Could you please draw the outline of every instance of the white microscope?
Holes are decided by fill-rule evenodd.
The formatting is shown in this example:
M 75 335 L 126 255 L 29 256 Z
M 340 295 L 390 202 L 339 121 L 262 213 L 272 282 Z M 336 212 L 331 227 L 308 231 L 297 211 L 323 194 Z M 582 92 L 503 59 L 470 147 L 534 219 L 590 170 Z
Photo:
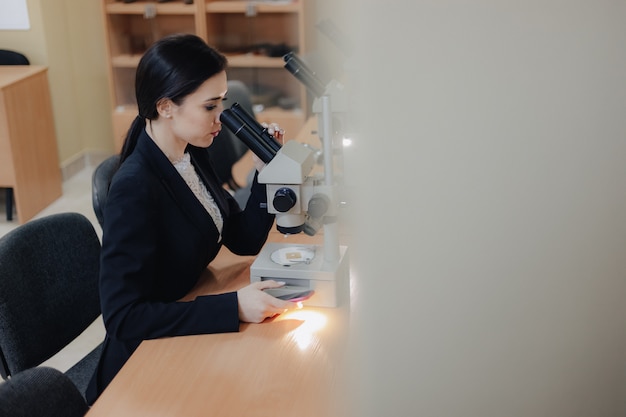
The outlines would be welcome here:
M 259 183 L 267 184 L 267 211 L 276 215 L 276 223 L 278 231 L 285 234 L 305 233 L 312 236 L 323 227 L 323 245 L 273 243 L 267 242 L 251 267 L 251 282 L 267 280 L 283 281 L 286 285 L 279 290 L 285 293 L 297 293 L 313 290 L 313 296 L 302 303 L 309 306 L 334 307 L 345 304 L 349 301 L 349 271 L 348 248 L 338 243 L 338 214 L 339 202 L 333 170 L 333 143 L 331 107 L 331 97 L 326 93 L 316 99 L 313 109 L 317 111 L 323 145 L 324 174 L 312 174 L 316 161 L 316 152 L 311 147 L 293 140 L 287 141 L 282 147 L 255 119 L 236 104 L 222 113 L 221 121 L 267 165 L 258 175 Z M 325 92 L 335 89 L 336 85 L 331 83 Z

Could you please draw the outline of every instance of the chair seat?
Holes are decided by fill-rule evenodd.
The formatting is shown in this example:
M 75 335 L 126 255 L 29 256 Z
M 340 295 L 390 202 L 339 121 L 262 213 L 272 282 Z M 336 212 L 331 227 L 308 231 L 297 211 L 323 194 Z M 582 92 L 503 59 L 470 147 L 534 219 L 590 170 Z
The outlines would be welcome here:
M 6 382 L 0 383 L 0 417 L 37 417 L 41 416 L 52 417 L 83 417 L 89 409 L 85 400 L 80 395 L 78 391 L 66 375 L 54 368 L 39 366 L 19 372 Z
M 103 343 L 101 343 L 67 371 L 66 374 L 73 382 L 84 397 L 89 383 L 97 367 L 102 351 Z

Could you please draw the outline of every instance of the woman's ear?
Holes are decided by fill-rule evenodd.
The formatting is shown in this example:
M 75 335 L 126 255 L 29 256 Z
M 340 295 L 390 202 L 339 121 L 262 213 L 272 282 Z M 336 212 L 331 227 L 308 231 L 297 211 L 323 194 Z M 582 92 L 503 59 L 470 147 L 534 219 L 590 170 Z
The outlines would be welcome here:
M 156 106 L 157 111 L 160 117 L 167 118 L 171 118 L 172 108 L 173 108 L 173 104 L 171 100 L 167 98 L 160 99 Z

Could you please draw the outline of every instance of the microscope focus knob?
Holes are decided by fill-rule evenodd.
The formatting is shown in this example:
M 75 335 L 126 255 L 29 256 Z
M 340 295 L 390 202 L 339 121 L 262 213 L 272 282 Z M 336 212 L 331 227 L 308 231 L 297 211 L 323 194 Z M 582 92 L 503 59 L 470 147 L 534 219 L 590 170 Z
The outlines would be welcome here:
M 329 209 L 330 205 L 329 199 L 324 195 L 316 194 L 309 200 L 308 209 L 308 215 L 314 218 L 319 218 L 325 215 Z
M 293 207 L 294 207 L 297 201 L 297 197 L 295 193 L 292 189 L 286 187 L 282 187 L 275 192 L 274 197 L 272 202 L 275 209 L 279 212 L 284 213 L 288 211 Z

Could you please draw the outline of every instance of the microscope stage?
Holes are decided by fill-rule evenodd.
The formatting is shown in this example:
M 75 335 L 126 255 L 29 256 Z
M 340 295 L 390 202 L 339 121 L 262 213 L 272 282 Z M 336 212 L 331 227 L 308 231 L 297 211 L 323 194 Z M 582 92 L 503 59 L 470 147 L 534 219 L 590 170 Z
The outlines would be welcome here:
M 302 245 L 271 243 L 267 243 L 251 266 L 251 282 L 270 280 L 284 281 L 289 288 L 315 291 L 314 295 L 306 301 L 305 305 L 325 307 L 336 307 L 341 303 L 341 299 L 348 295 L 348 278 L 349 272 L 347 246 L 339 246 L 339 259 L 333 262 L 325 261 L 324 256 L 324 248 L 320 245 Z M 271 258 L 282 259 L 290 257 L 284 254 L 285 250 L 289 253 L 314 253 L 315 255 L 310 261 L 293 263 L 287 266 L 276 262 Z M 282 255 L 277 257 L 276 252 Z

